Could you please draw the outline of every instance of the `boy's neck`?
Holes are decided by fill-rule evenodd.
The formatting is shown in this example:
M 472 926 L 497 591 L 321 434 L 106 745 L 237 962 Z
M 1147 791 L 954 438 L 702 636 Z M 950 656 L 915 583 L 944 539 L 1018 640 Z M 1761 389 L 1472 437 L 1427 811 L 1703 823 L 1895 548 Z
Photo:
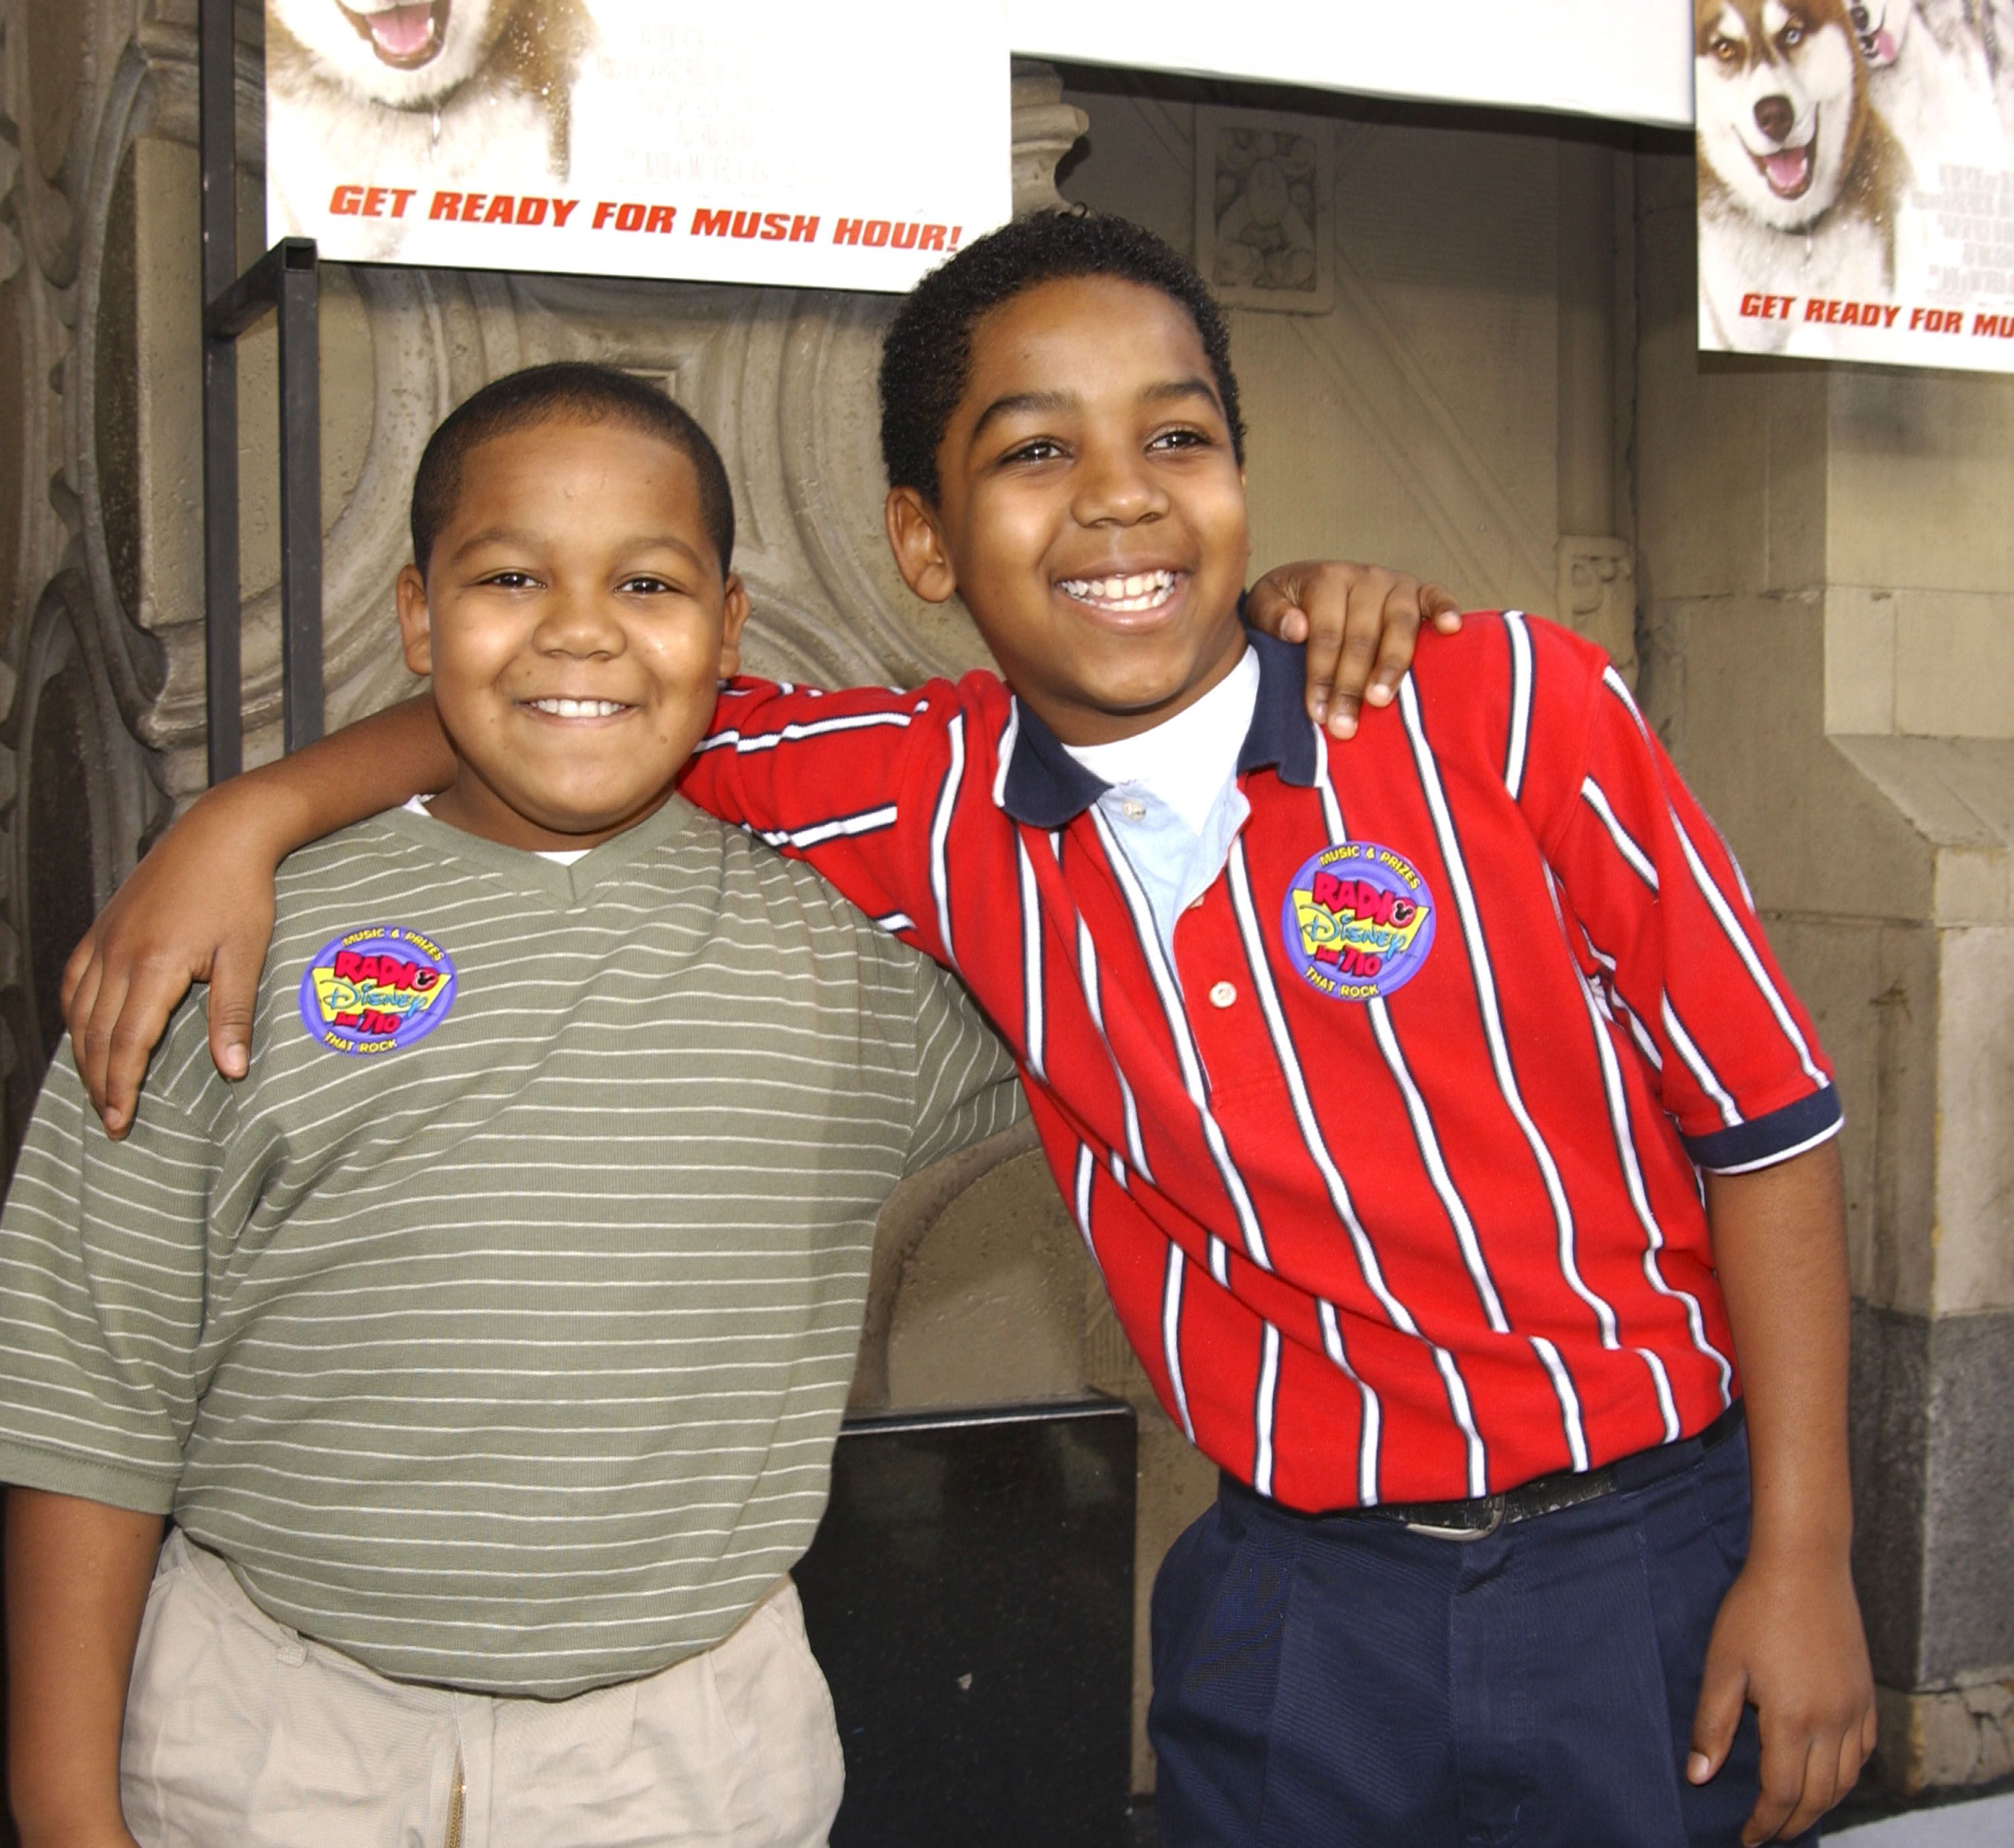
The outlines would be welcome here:
M 484 783 L 464 760 L 460 765 L 456 782 L 426 803 L 431 817 L 462 832 L 499 845 L 532 853 L 587 851 L 630 831 L 661 809 L 675 791 L 670 784 L 634 811 L 608 823 L 592 818 L 577 831 L 522 813 Z
M 1119 708 L 1072 702 L 1066 704 L 1035 695 L 1009 680 L 1014 693 L 1041 718 L 1063 744 L 1093 747 L 1140 737 L 1174 719 L 1211 693 L 1235 672 L 1250 646 L 1242 622 L 1235 619 L 1221 648 L 1206 668 L 1174 694 L 1150 706 Z

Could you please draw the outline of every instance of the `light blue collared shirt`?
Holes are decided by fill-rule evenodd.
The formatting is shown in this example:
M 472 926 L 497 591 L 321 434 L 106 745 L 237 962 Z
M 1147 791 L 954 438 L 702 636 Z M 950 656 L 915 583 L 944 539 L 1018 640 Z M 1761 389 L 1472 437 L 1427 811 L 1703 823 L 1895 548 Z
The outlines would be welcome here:
M 1174 969 L 1173 937 L 1178 917 L 1222 875 L 1235 838 L 1250 815 L 1250 806 L 1238 786 L 1237 761 L 1252 720 L 1260 679 L 1257 657 L 1249 647 L 1231 674 L 1192 706 L 1145 732 L 1103 746 L 1063 747 L 1073 759 L 1109 785 L 1095 804 L 1142 888 L 1171 971 Z

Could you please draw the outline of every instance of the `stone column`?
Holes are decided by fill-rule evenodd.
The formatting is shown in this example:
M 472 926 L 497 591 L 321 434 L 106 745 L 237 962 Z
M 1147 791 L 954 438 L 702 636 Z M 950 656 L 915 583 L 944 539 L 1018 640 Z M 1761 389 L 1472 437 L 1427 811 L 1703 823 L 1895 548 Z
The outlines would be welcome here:
M 1901 1790 L 1990 1781 L 2014 1770 L 2014 525 L 2004 514 L 2014 470 L 2014 379 L 1703 356 L 1695 351 L 1693 157 L 1679 151 L 1641 157 L 1639 537 L 1647 639 L 1643 688 L 1648 711 L 1745 861 L 1772 935 L 1840 1069 L 1855 1315 L 1852 1404 L 1858 1580 L 1880 1694 L 1880 1775 Z

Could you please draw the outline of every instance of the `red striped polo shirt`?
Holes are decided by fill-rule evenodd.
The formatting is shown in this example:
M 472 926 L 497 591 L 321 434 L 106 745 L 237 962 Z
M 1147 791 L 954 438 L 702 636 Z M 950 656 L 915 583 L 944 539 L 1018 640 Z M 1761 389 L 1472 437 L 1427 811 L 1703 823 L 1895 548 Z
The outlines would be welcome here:
M 1260 1492 L 1299 1510 L 1482 1495 L 1562 1468 L 1586 1468 L 1697 1431 L 1739 1390 L 1697 1168 L 1733 1173 L 1783 1159 L 1836 1133 L 1840 1112 L 1811 1022 L 1775 965 L 1739 868 L 1599 651 L 1550 624 L 1513 613 L 1471 617 L 1460 636 L 1430 642 L 1391 707 L 1367 711 L 1355 741 L 1331 743 L 1304 714 L 1301 651 L 1257 636 L 1261 687 L 1237 768 L 1250 812 L 1220 877 L 1177 922 L 1171 962 L 1098 798 L 1106 788 L 995 676 L 830 694 L 747 680 L 732 683 L 683 786 L 693 800 L 811 863 L 880 923 L 959 972 L 1016 1052 L 1048 1160 L 1163 1405 L 1206 1454 Z

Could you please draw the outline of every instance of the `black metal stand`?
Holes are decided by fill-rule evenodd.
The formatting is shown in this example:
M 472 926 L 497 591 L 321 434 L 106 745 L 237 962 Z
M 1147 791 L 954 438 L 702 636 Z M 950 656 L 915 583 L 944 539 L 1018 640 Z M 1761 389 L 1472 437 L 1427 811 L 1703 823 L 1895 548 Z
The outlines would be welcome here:
M 242 768 L 240 539 L 236 340 L 272 309 L 278 313 L 284 736 L 288 751 L 318 738 L 322 729 L 321 457 L 319 437 L 318 267 L 312 239 L 285 238 L 241 274 L 237 258 L 234 0 L 199 0 L 199 45 L 202 285 L 203 296 L 203 464 L 208 775 L 213 785 Z

